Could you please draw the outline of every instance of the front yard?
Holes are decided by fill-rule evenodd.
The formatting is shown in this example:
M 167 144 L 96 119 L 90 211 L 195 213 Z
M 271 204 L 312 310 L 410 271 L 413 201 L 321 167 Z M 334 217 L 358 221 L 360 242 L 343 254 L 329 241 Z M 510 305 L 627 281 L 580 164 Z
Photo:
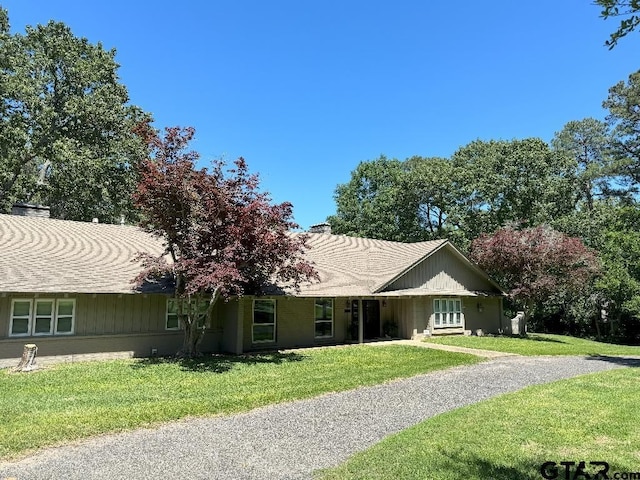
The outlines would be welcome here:
M 456 346 L 512 353 L 523 355 L 625 355 L 640 356 L 640 346 L 625 346 L 605 343 L 561 335 L 531 333 L 526 338 L 495 336 L 486 336 L 482 337 L 472 336 L 455 336 L 433 337 L 425 341 L 433 343 Z
M 231 414 L 270 404 L 315 396 L 325 393 L 381 383 L 389 380 L 480 361 L 476 356 L 406 346 L 346 346 L 235 356 L 216 356 L 192 362 L 157 359 L 63 364 L 26 374 L 15 374 L 0 370 L 0 459 L 5 459 L 38 448 L 99 434 L 143 427 L 191 416 Z
M 640 368 L 627 368 L 583 376 L 550 384 L 530 387 L 517 392 L 500 396 L 484 402 L 442 414 L 388 438 L 369 449 L 353 456 L 342 466 L 317 474 L 323 480 L 342 480 L 411 479 L 449 480 L 455 478 L 474 480 L 539 480 L 544 478 L 640 478 L 640 423 L 636 420 L 640 407 Z M 592 476 L 575 475 L 577 468 L 571 467 L 571 474 L 565 477 L 563 462 L 586 462 L 585 472 Z M 611 466 L 607 477 L 593 477 L 602 467 L 588 463 L 605 461 Z M 543 478 L 540 467 L 546 462 L 555 462 L 559 475 L 554 476 L 553 465 L 548 465 Z M 631 472 L 638 472 L 636 476 L 627 476 Z M 614 477 L 614 471 L 623 474 Z

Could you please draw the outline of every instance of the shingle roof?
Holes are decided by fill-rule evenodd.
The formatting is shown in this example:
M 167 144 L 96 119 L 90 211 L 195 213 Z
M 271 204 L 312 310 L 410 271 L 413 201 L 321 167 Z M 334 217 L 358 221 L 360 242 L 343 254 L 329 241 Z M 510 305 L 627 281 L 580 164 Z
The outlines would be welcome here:
M 0 214 L 0 250 L 4 257 L 0 264 L 0 292 L 118 293 L 133 293 L 132 279 L 140 272 L 140 265 L 131 261 L 139 251 L 159 256 L 163 251 L 162 241 L 135 227 L 6 215 Z M 443 240 L 414 243 L 404 243 L 326 234 L 309 234 L 309 248 L 305 255 L 316 267 L 321 281 L 303 285 L 298 295 L 305 296 L 365 296 L 374 294 L 382 287 L 440 248 L 447 241 Z M 153 285 L 145 287 L 145 291 L 159 291 Z
M 305 256 L 313 263 L 320 275 L 320 282 L 302 285 L 300 295 L 313 296 L 365 296 L 373 294 L 382 286 L 401 274 L 446 243 L 446 240 L 441 240 L 413 243 L 404 243 L 364 238 L 325 234 L 309 234 L 308 244 L 310 248 Z
M 131 281 L 141 270 L 140 265 L 132 262 L 136 254 L 143 251 L 159 256 L 163 251 L 162 243 L 136 227 L 49 219 L 0 214 L 0 253 L 3 257 L 0 263 L 0 292 L 49 292 L 72 293 L 131 293 L 133 288 Z M 156 289 L 150 288 L 145 291 L 152 291 Z

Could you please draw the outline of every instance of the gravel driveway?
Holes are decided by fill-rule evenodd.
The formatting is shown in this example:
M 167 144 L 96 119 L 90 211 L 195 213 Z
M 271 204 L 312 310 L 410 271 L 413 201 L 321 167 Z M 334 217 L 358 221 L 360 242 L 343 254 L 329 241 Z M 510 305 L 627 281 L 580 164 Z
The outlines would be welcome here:
M 443 412 L 528 386 L 628 365 L 640 366 L 640 360 L 607 358 L 590 359 L 581 357 L 528 357 L 512 356 L 498 358 L 474 365 L 454 368 L 379 385 L 256 409 L 244 414 L 206 419 L 192 419 L 173 423 L 157 428 L 95 438 L 77 444 L 44 450 L 18 462 L 0 463 L 0 478 L 33 479 L 203 479 L 308 479 L 316 469 L 337 465 L 354 453 L 367 448 L 389 435 Z

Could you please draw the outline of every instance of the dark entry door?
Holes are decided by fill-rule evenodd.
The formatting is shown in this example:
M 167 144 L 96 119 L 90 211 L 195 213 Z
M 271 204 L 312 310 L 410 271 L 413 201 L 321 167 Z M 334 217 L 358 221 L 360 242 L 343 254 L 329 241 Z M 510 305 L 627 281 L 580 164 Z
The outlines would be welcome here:
M 380 337 L 381 333 L 380 324 L 380 308 L 378 300 L 363 300 L 362 305 L 363 310 L 364 332 L 364 339 L 371 339 Z

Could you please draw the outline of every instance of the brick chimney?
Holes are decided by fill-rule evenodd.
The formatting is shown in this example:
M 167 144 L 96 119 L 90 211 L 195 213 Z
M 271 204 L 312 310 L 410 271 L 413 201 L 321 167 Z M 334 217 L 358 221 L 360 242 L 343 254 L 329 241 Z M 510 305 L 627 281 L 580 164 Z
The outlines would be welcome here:
M 331 225 L 328 223 L 319 223 L 321 224 L 312 225 L 309 229 L 309 233 L 331 234 Z

